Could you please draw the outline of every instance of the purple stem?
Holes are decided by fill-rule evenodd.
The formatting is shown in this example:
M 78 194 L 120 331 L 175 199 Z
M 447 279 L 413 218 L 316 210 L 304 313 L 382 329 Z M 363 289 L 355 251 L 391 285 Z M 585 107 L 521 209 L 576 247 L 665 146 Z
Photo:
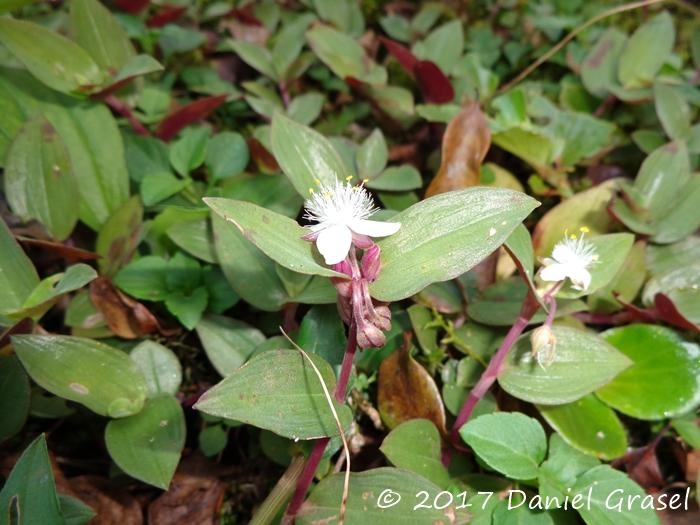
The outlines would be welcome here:
M 539 307 L 538 301 L 529 293 L 523 304 L 518 318 L 507 334 L 500 347 L 492 358 L 478 382 L 470 392 L 468 397 L 461 409 L 453 426 L 450 436 L 452 444 L 457 448 L 460 444 L 459 429 L 469 420 L 474 408 L 494 383 L 506 357 L 511 348 L 525 329 Z
M 294 521 L 295 517 L 304 501 L 309 488 L 313 481 L 316 471 L 331 438 L 326 437 L 317 440 L 312 451 L 298 480 L 294 494 L 282 520 L 282 525 L 291 525 Z M 346 347 L 339 377 L 334 393 L 335 400 L 340 403 L 344 402 L 353 362 L 357 347 L 357 332 L 355 324 L 353 320 L 350 325 Z

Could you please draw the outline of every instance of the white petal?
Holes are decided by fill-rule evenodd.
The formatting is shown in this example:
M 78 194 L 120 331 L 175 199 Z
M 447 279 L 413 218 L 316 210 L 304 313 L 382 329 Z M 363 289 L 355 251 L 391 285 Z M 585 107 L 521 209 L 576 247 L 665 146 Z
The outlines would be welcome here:
M 401 225 L 400 223 L 375 221 L 364 219 L 353 219 L 348 225 L 352 231 L 358 234 L 365 235 L 372 237 L 383 237 L 391 235 L 397 232 Z
M 557 263 L 553 263 L 546 266 L 542 268 L 539 275 L 541 279 L 547 281 L 552 282 L 556 282 L 563 281 L 569 274 L 569 266 Z
M 591 280 L 591 274 L 585 268 L 581 267 L 573 267 L 569 269 L 569 277 L 574 286 L 572 286 L 576 289 L 583 291 L 587 290 L 590 284 Z
M 352 233 L 349 228 L 343 225 L 334 225 L 326 228 L 320 232 L 316 241 L 317 248 L 324 258 L 326 264 L 331 265 L 338 263 L 345 259 L 351 247 Z
M 564 242 L 559 242 L 554 248 L 552 252 L 552 258 L 558 262 L 564 264 L 576 261 L 579 257 L 577 255 L 568 243 Z

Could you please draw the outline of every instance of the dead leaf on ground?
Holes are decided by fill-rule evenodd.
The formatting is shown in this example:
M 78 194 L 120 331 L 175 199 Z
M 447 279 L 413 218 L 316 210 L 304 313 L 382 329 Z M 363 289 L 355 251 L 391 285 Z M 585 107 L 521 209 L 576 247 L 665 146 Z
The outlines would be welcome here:
M 144 305 L 125 295 L 115 288 L 109 279 L 105 277 L 99 277 L 90 283 L 90 298 L 93 304 L 103 316 L 110 329 L 118 336 L 127 339 L 135 339 L 154 332 L 159 332 L 164 335 L 168 335 L 161 327 L 157 319 Z
M 426 198 L 442 193 L 478 185 L 480 180 L 480 171 L 482 163 L 490 146 L 491 136 L 486 118 L 477 103 L 472 103 L 464 108 L 449 122 L 442 141 L 442 157 L 440 169 L 429 185 L 426 192 Z
M 199 456 L 190 456 L 182 461 L 167 491 L 149 505 L 148 510 L 148 523 L 152 525 L 194 524 L 199 525 L 213 525 L 218 522 L 217 518 L 219 513 L 226 487 L 219 479 L 216 472 L 211 464 Z
M 410 356 L 410 344 L 407 340 L 404 345 L 384 359 L 379 369 L 378 388 L 378 408 L 383 420 L 389 429 L 393 429 L 401 423 L 412 419 L 421 418 L 428 419 L 434 423 L 441 433 L 445 434 L 445 412 L 440 393 L 431 375 L 418 363 Z
M 143 519 L 142 510 L 137 499 L 127 492 L 116 487 L 113 482 L 108 479 L 97 476 L 84 475 L 68 479 L 68 485 L 71 490 L 70 494 L 78 498 L 95 511 L 96 515 L 88 524 L 92 525 L 143 525 Z

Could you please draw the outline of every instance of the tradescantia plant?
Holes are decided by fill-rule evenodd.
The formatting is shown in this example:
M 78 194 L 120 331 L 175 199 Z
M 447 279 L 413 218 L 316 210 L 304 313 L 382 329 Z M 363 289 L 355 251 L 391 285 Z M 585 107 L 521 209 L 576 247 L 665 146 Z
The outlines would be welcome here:
M 15 0 L 0 5 L 0 159 L 2 187 L 0 237 L 0 448 L 4 458 L 0 522 L 77 523 L 117 510 L 172 522 L 171 509 L 186 510 L 191 523 L 441 523 L 656 524 L 664 510 L 693 511 L 700 397 L 698 260 L 700 127 L 696 81 L 700 50 L 695 7 L 684 1 L 645 0 L 631 4 L 571 1 L 372 4 L 352 1 L 160 2 L 77 0 L 51 3 Z M 72 496 L 89 493 L 93 511 Z

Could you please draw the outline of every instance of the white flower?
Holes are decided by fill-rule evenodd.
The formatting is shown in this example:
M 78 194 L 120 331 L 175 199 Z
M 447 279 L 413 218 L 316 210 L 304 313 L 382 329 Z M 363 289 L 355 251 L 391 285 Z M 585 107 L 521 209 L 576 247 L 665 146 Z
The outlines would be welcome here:
M 539 275 L 544 281 L 559 282 L 569 278 L 575 290 L 584 291 L 589 287 L 591 280 L 589 269 L 598 259 L 594 246 L 584 240 L 584 234 L 589 230 L 582 227 L 580 236 L 572 235 L 566 237 L 554 246 L 551 258 L 546 258 L 542 260 L 544 266 L 541 270 Z
M 333 186 L 321 186 L 318 191 L 311 190 L 311 196 L 305 203 L 306 212 L 304 218 L 318 223 L 309 227 L 312 232 L 304 238 L 316 241 L 316 246 L 328 265 L 339 263 L 345 259 L 354 241 L 367 245 L 368 237 L 383 237 L 395 233 L 400 227 L 400 223 L 371 221 L 367 219 L 378 209 L 374 206 L 371 196 L 363 186 L 352 186 L 349 181 L 345 183 L 338 181 Z

